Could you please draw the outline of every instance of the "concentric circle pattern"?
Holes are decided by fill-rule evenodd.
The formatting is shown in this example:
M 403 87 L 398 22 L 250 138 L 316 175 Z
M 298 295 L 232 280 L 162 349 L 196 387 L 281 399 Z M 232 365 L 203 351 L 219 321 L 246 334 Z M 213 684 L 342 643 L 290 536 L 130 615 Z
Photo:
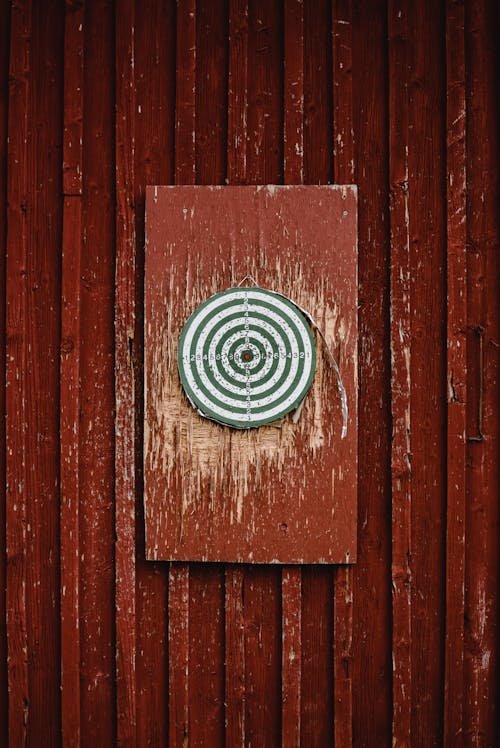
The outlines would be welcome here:
M 288 299 L 271 291 L 254 287 L 239 287 L 226 290 L 213 296 L 201 304 L 188 319 L 181 333 L 178 350 L 178 366 L 182 384 L 189 399 L 202 415 L 235 428 L 251 428 L 276 421 L 297 407 L 305 396 L 313 379 L 316 362 L 315 344 L 308 322 L 298 307 Z

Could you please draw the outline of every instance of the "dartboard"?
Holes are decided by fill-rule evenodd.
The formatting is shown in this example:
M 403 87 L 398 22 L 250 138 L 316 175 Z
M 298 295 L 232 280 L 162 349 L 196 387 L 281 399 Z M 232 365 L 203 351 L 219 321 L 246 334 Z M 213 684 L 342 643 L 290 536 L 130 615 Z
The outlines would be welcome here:
M 281 295 L 258 287 L 239 287 L 226 290 L 211 297 L 197 307 L 185 324 L 180 336 L 178 350 L 178 365 L 181 381 L 188 398 L 203 416 L 236 428 L 256 427 L 276 421 L 296 408 L 306 395 L 314 375 L 316 360 L 314 339 L 307 318 L 292 301 Z

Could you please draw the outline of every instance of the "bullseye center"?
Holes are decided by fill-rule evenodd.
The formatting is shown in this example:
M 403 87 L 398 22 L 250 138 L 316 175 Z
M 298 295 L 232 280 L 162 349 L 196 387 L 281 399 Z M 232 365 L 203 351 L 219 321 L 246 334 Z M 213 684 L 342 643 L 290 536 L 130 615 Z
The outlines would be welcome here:
M 252 361 L 253 357 L 253 355 L 252 351 L 247 349 L 242 352 L 242 357 L 245 362 L 249 362 Z

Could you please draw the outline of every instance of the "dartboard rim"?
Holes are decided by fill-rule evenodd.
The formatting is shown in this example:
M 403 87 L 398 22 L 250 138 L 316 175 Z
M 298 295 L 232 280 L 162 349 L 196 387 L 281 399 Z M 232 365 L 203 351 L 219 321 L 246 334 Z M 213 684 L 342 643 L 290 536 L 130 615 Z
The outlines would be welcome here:
M 179 374 L 183 389 L 190 402 L 202 416 L 217 423 L 241 430 L 246 430 L 275 423 L 297 408 L 304 399 L 310 389 L 316 370 L 316 349 L 314 336 L 307 318 L 299 306 L 286 296 L 265 288 L 249 286 L 229 288 L 214 294 L 197 306 L 185 322 L 178 340 L 177 362 Z M 192 326 L 193 321 L 199 316 L 208 305 L 212 304 L 214 300 L 238 292 L 246 292 L 253 293 L 260 293 L 275 298 L 294 312 L 301 323 L 310 343 L 311 351 L 310 370 L 305 383 L 296 397 L 284 410 L 270 417 L 256 419 L 250 422 L 224 417 L 209 408 L 199 400 L 189 383 L 185 371 L 186 365 L 193 369 L 197 368 L 184 363 L 182 359 L 185 338 Z M 292 319 L 293 326 L 297 327 L 297 323 Z

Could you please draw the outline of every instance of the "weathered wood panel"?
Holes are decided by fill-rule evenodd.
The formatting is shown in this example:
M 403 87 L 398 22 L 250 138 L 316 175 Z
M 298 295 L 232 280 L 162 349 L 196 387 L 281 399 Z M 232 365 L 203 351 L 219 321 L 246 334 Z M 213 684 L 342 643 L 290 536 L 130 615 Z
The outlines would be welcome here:
M 145 327 L 145 390 L 144 491 L 147 557 L 152 559 L 270 563 L 347 563 L 356 559 L 357 388 L 357 312 L 356 189 L 350 186 L 189 188 L 155 186 L 148 189 L 146 208 Z M 333 367 L 323 340 L 316 335 L 317 355 L 314 379 L 297 424 L 291 418 L 257 429 L 236 431 L 200 417 L 183 393 L 177 368 L 177 340 L 186 319 L 199 304 L 215 292 L 236 286 L 249 272 L 262 286 L 284 294 L 312 314 L 339 362 L 349 410 L 344 434 L 342 403 Z
M 205 0 L 114 3 L 110 1 L 0 2 L 0 277 L 2 346 L 0 464 L 7 496 L 0 496 L 0 610 L 0 742 L 16 745 L 166 745 L 223 745 L 404 745 L 498 745 L 498 665 L 499 219 L 498 7 L 494 0 L 445 2 Z M 141 465 L 143 356 L 144 197 L 146 184 L 225 184 L 352 182 L 359 186 L 360 430 L 358 563 L 346 577 L 334 568 L 296 570 L 208 565 L 173 568 L 145 560 Z M 115 403 L 115 318 L 118 394 L 135 395 L 135 416 Z M 400 461 L 408 447 L 403 416 L 410 401 L 410 468 Z M 135 315 L 132 347 L 121 310 Z M 119 435 L 128 434 L 115 453 L 115 407 Z M 396 271 L 409 265 L 410 280 Z

